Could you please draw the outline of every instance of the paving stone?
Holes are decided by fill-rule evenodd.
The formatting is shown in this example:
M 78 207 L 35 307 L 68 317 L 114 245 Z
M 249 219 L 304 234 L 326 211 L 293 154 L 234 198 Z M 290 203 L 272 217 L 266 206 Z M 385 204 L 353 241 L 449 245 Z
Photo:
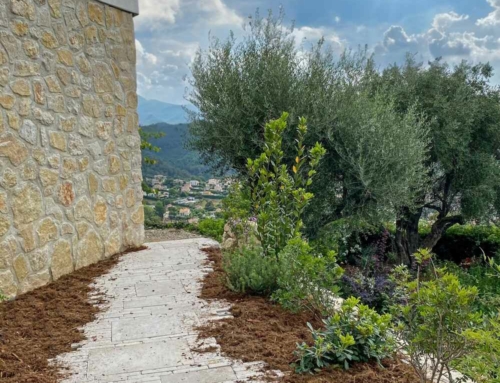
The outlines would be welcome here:
M 186 324 L 177 316 L 159 316 L 155 315 L 150 317 L 122 319 L 113 323 L 112 332 L 112 337 L 113 341 L 117 341 L 132 340 L 155 337 L 167 335 L 178 334 L 186 331 Z M 197 319 L 195 313 L 184 313 L 184 319 L 187 314 L 193 320 Z
M 165 280 L 165 281 L 137 283 L 136 286 L 137 296 L 141 297 L 142 296 L 167 295 L 175 295 L 180 294 L 185 292 L 184 288 L 180 280 Z
M 127 346 L 106 348 L 91 350 L 89 356 L 88 374 L 97 377 L 106 374 L 115 374 L 127 372 L 133 372 L 170 366 L 176 366 L 189 363 L 189 358 L 190 352 L 187 343 L 181 339 L 174 339 L 167 342 L 166 341 L 143 344 L 135 344 Z
M 180 373 L 163 376 L 161 378 L 161 383 L 189 383 L 193 382 L 202 383 L 219 383 L 234 380 L 237 378 L 234 372 L 231 367 L 222 367 L 213 369 L 190 372 L 184 373 Z
M 158 295 L 160 296 L 142 297 L 137 299 L 125 301 L 123 303 L 125 309 L 132 308 L 138 308 L 156 306 L 161 306 L 176 302 L 175 296 L 170 295 L 164 296 Z

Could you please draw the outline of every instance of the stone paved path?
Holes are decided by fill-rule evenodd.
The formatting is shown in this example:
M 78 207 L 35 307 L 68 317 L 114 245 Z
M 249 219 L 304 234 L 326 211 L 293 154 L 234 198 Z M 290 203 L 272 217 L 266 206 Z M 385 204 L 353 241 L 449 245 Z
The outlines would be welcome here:
M 149 244 L 149 250 L 124 255 L 115 268 L 96 282 L 96 286 L 108 296 L 109 302 L 96 321 L 85 326 L 86 341 L 74 346 L 75 351 L 58 357 L 59 361 L 67 365 L 73 374 L 63 383 L 137 382 L 172 383 L 189 382 L 198 383 L 245 382 L 257 382 L 258 371 L 263 365 L 256 363 L 246 364 L 223 357 L 219 352 L 199 353 L 191 350 L 217 346 L 213 338 L 199 345 L 194 327 L 207 321 L 227 317 L 229 306 L 223 302 L 208 303 L 197 297 L 200 287 L 200 278 L 210 270 L 204 265 L 205 255 L 200 249 L 218 244 L 210 240 L 198 238 Z

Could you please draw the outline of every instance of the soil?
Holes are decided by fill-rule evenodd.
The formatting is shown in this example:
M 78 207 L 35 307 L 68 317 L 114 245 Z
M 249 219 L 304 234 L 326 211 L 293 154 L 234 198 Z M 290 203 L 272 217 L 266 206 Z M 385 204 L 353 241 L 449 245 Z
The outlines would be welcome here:
M 290 383 L 316 383 L 331 382 L 354 383 L 415 383 L 419 381 L 412 368 L 398 359 L 383 361 L 384 368 L 380 368 L 376 363 L 371 364 L 363 363 L 355 365 L 347 371 L 340 369 L 329 369 L 314 375 L 308 374 L 300 375 L 295 373 L 291 364 L 295 361 L 294 354 L 297 343 L 312 343 L 312 337 L 306 326 L 307 321 L 317 328 L 322 325 L 313 313 L 305 312 L 294 314 L 283 309 L 279 306 L 274 304 L 264 297 L 257 297 L 233 293 L 224 286 L 224 272 L 222 266 L 222 257 L 219 249 L 212 248 L 206 250 L 214 271 L 205 276 L 200 298 L 207 300 L 214 299 L 225 299 L 232 304 L 231 312 L 235 319 L 219 320 L 199 328 L 199 340 L 211 337 L 215 338 L 220 346 L 222 353 L 227 356 L 247 362 L 264 361 L 270 370 L 280 370 L 285 373 L 285 378 L 280 378 L 268 376 L 268 380 Z
M 199 234 L 193 233 L 187 231 L 176 229 L 150 229 L 145 231 L 145 237 L 146 235 L 145 241 L 146 243 L 167 241 L 176 240 L 195 238 L 201 237 Z
M 19 296 L 14 300 L 0 304 L 0 381 L 7 383 L 55 383 L 65 375 L 61 367 L 54 364 L 49 364 L 49 360 L 60 354 L 72 351 L 71 345 L 85 339 L 84 333 L 79 328 L 95 319 L 100 309 L 96 304 L 106 302 L 103 296 L 92 297 L 93 303 L 89 302 L 89 293 L 96 293 L 95 289 L 90 285 L 94 280 L 108 272 L 118 261 L 122 253 L 93 265 L 79 270 L 43 287 Z M 141 250 L 145 248 L 138 248 L 127 252 Z

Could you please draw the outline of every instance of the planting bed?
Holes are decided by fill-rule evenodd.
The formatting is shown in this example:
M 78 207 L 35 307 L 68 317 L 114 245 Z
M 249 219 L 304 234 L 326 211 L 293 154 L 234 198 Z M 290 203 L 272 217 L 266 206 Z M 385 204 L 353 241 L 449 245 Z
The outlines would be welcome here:
M 306 326 L 307 321 L 315 327 L 320 327 L 321 323 L 311 312 L 304 312 L 296 315 L 287 311 L 263 297 L 248 296 L 234 293 L 228 290 L 224 284 L 224 274 L 220 250 L 212 248 L 206 251 L 215 270 L 204 278 L 200 299 L 227 299 L 232 305 L 231 311 L 234 318 L 215 322 L 198 329 L 200 339 L 214 337 L 221 348 L 222 353 L 230 357 L 240 359 L 245 362 L 264 361 L 271 370 L 280 370 L 287 375 L 283 378 L 268 376 L 269 381 L 278 381 L 292 383 L 316 383 L 331 382 L 354 383 L 415 383 L 419 381 L 412 368 L 398 359 L 384 361 L 384 369 L 374 364 L 359 364 L 347 371 L 339 369 L 330 369 L 314 375 L 307 374 L 301 375 L 295 374 L 290 364 L 294 362 L 294 352 L 297 343 L 306 342 L 312 342 L 312 338 Z

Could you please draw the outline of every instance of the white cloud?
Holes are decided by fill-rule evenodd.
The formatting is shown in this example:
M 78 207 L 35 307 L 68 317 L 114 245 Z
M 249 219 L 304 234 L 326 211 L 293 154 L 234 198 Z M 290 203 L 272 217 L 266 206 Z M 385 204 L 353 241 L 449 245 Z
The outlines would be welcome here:
M 320 27 L 316 28 L 312 27 L 305 26 L 298 28 L 293 29 L 293 35 L 298 46 L 304 43 L 315 43 L 322 38 L 330 45 L 335 49 L 344 49 L 345 44 L 339 36 L 333 29 L 325 27 Z
M 175 23 L 177 14 L 178 14 L 180 7 L 180 0 L 140 0 L 140 17 L 136 17 L 136 29 L 144 29 L 157 30 L 162 28 L 166 24 L 171 24 Z
M 155 65 L 157 64 L 158 60 L 157 56 L 148 52 L 146 52 L 140 41 L 136 39 L 135 42 L 136 49 L 137 53 L 137 61 L 138 65 L 140 65 L 144 62 Z
M 375 49 L 376 53 L 381 55 L 385 63 L 389 62 L 400 61 L 406 52 L 418 53 L 421 59 L 425 61 L 439 57 L 443 57 L 451 63 L 457 63 L 464 59 L 474 62 L 495 62 L 500 60 L 500 27 L 493 30 L 484 29 L 483 26 L 492 25 L 497 19 L 500 24 L 500 0 L 486 0 L 496 9 L 486 17 L 475 21 L 469 21 L 470 15 L 460 15 L 454 12 L 436 14 L 429 29 L 420 33 L 408 34 L 402 26 L 392 26 L 385 32 L 383 41 L 378 44 Z
M 341 20 L 342 19 L 338 16 L 337 15 L 334 19 L 336 23 L 339 23 Z
M 141 0 L 140 7 L 140 14 L 135 20 L 136 29 L 140 31 L 147 30 L 156 32 L 170 29 L 175 24 L 182 22 L 182 25 L 186 27 L 197 24 L 202 25 L 218 26 L 225 25 L 242 25 L 243 19 L 235 10 L 231 9 L 221 0 Z
M 208 23 L 215 26 L 224 25 L 243 25 L 243 18 L 238 15 L 235 11 L 229 8 L 220 0 L 202 0 L 200 1 L 195 1 L 200 8 L 208 17 Z
M 441 31 L 449 29 L 453 25 L 462 21 L 468 20 L 470 15 L 460 15 L 454 12 L 450 12 L 446 13 L 437 14 L 434 18 L 432 25 L 436 30 Z
M 494 26 L 500 24 L 500 0 L 487 0 L 488 2 L 494 10 L 484 18 L 480 19 L 477 20 L 476 24 L 479 26 Z

